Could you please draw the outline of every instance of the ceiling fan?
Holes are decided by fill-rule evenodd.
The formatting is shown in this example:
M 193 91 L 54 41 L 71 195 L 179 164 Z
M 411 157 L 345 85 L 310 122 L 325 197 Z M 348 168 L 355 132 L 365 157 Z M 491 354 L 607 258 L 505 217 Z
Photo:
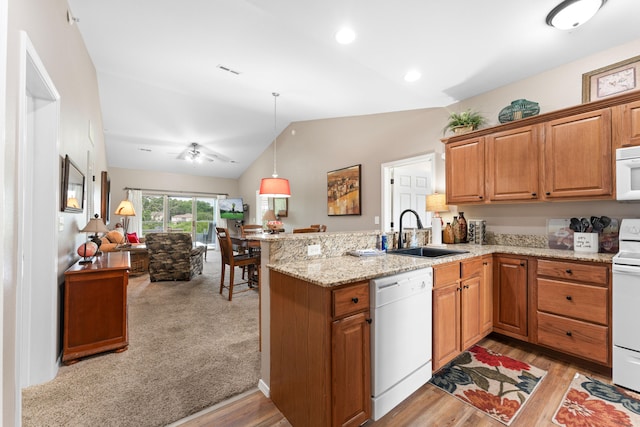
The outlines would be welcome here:
M 212 162 L 216 160 L 224 162 L 236 163 L 228 158 L 205 148 L 205 147 L 195 142 L 191 142 L 189 147 L 177 156 L 177 159 L 190 161 L 188 162 L 200 163 L 204 161 Z

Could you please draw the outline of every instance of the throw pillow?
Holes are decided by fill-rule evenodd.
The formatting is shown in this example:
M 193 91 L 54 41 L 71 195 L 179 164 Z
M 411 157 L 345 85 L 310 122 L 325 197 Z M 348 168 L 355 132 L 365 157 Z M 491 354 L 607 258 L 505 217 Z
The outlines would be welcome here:
M 105 237 L 112 243 L 124 243 L 124 235 L 118 231 L 114 230 L 108 232 Z
M 132 232 L 134 233 L 127 233 L 127 238 L 130 244 L 131 243 L 140 243 L 139 239 L 137 235 L 137 232 Z

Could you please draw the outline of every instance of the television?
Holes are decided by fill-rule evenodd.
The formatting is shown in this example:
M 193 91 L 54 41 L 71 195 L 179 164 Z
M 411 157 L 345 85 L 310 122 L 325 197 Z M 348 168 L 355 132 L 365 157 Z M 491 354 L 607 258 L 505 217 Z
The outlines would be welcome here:
M 219 200 L 220 217 L 224 219 L 239 220 L 244 220 L 243 199 L 241 198 L 228 198 Z

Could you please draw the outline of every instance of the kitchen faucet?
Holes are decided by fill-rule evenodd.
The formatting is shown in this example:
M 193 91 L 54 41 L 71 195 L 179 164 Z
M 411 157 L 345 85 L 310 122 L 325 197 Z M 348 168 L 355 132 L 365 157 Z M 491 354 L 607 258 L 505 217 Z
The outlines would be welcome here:
M 422 224 L 419 216 L 416 211 L 415 211 L 411 209 L 406 209 L 400 214 L 399 223 L 398 247 L 398 249 L 402 249 L 402 223 L 403 217 L 405 213 L 410 212 L 414 214 L 417 220 L 417 223 L 418 229 L 423 229 L 423 225 Z

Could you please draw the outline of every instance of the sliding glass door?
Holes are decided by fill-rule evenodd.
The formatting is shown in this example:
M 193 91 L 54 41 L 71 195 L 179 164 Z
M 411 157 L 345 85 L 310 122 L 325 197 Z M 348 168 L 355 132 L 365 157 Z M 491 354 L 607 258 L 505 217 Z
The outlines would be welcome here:
M 182 232 L 191 234 L 193 241 L 202 243 L 211 248 L 215 248 L 216 238 L 215 229 L 216 223 L 217 197 L 200 197 L 152 194 L 142 193 L 142 234 L 153 232 Z

